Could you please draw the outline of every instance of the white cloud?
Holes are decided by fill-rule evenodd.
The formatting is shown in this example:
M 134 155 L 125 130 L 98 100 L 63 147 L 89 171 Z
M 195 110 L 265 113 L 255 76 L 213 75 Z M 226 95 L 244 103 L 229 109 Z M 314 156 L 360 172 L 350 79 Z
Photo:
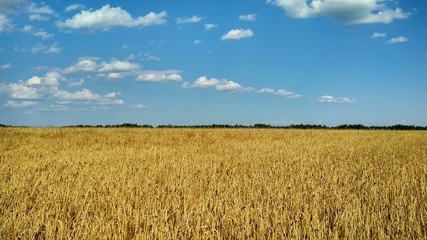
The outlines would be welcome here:
M 79 13 L 73 16 L 72 18 L 57 22 L 57 26 L 62 29 L 76 29 L 99 30 L 103 30 L 105 31 L 110 29 L 113 27 L 134 27 L 143 26 L 160 25 L 166 23 L 165 17 L 167 16 L 166 10 L 159 13 L 150 12 L 147 15 L 136 18 L 133 18 L 128 12 L 120 7 L 111 7 L 108 4 L 97 10 L 83 10 Z
M 8 64 L 0 65 L 0 70 L 3 70 L 10 69 L 12 65 L 10 63 L 6 63 Z
M 85 81 L 83 80 L 85 79 L 80 79 L 79 81 L 71 82 L 67 85 L 70 87 L 78 87 L 83 85 Z
M 209 79 L 205 76 L 201 76 L 192 84 L 187 83 L 189 82 L 185 82 L 182 87 L 185 88 L 213 88 L 219 91 L 236 91 L 243 90 L 242 86 L 236 82 L 225 79 L 219 79 L 213 78 Z
M 202 44 L 203 42 L 203 41 L 196 39 L 194 42 L 195 45 Z
M 13 27 L 11 20 L 7 17 L 8 16 L 4 14 L 0 14 L 0 33 L 2 32 L 6 32 L 10 31 Z
M 55 13 L 53 9 L 46 5 L 41 6 L 37 6 L 37 4 L 32 2 L 28 8 L 28 12 L 34 14 L 38 14 L 53 15 Z
M 376 32 L 372 34 L 371 37 L 371 38 L 375 39 L 376 38 L 383 38 L 387 36 L 387 34 L 386 33 L 382 33 Z
M 317 99 L 318 102 L 321 103 L 354 103 L 355 101 L 356 100 L 346 97 L 335 97 L 327 95 L 325 95 L 318 98 Z
M 196 15 L 191 16 L 193 17 L 187 18 L 185 17 L 181 18 L 177 18 L 177 23 L 180 24 L 196 23 L 202 21 L 203 19 L 203 17 L 200 17 Z
M 391 44 L 402 43 L 409 41 L 409 39 L 405 37 L 401 36 L 393 38 L 389 39 L 391 40 L 386 41 L 387 44 Z
M 62 48 L 58 47 L 58 43 L 55 43 L 44 52 L 47 54 L 57 54 L 61 53 Z
M 37 53 L 54 54 L 58 54 L 60 53 L 62 49 L 59 46 L 58 48 L 58 43 L 55 43 L 49 47 L 44 45 L 40 43 L 39 42 L 36 46 L 31 49 L 31 52 L 36 54 Z
M 45 15 L 37 14 L 31 14 L 29 17 L 30 20 L 33 21 L 45 21 L 49 20 L 49 17 Z
M 321 16 L 325 16 L 332 19 L 332 20 L 346 24 L 358 24 L 381 23 L 390 23 L 397 19 L 403 19 L 408 18 L 410 14 L 408 12 L 404 12 L 399 8 L 392 9 L 391 7 L 397 2 L 393 0 L 315 0 L 311 1 L 305 0 L 267 0 L 267 3 L 283 8 L 288 16 L 296 18 L 308 18 L 320 15 Z
M 28 100 L 38 99 L 42 97 L 42 95 L 38 93 L 36 88 L 30 87 L 25 84 L 21 83 L 11 83 L 13 84 L 3 85 L 5 86 L 0 86 L 0 92 L 4 92 L 8 94 L 11 99 L 15 99 Z
M 300 94 L 296 94 L 292 92 L 288 91 L 284 89 L 280 89 L 276 90 L 269 88 L 263 88 L 255 92 L 257 93 L 266 94 L 270 94 L 280 96 L 289 99 L 293 99 L 301 97 L 301 95 Z
M 62 90 L 58 90 L 53 96 L 59 100 L 60 101 L 75 101 L 88 102 L 92 102 L 96 103 L 100 105 L 120 105 L 124 104 L 124 101 L 120 99 L 116 99 L 116 97 L 120 94 L 118 94 L 114 92 L 110 93 L 103 96 L 100 95 L 92 92 L 88 89 L 84 88 L 83 90 L 77 91 L 73 93 L 66 91 Z
M 142 109 L 146 109 L 150 108 L 148 107 L 143 104 L 132 104 L 127 106 L 131 107 L 130 108 Z
M 44 40 L 54 37 L 54 35 L 52 34 L 50 34 L 42 30 L 40 30 L 34 29 L 34 27 L 30 25 L 26 25 L 22 30 L 24 32 L 29 33 L 37 37 L 39 37 Z
M 113 60 L 109 62 L 103 62 L 98 70 L 98 72 L 107 73 L 115 72 L 113 73 L 121 72 L 126 72 L 130 74 L 130 75 L 135 74 L 140 71 L 140 67 L 138 64 L 129 62 L 127 61 Z
M 14 108 L 23 108 L 33 106 L 37 104 L 37 102 L 35 101 L 22 101 L 18 102 L 13 100 L 8 100 L 4 105 L 5 107 Z
M 228 32 L 220 38 L 223 40 L 238 40 L 244 38 L 249 38 L 253 36 L 255 34 L 249 29 L 235 29 L 228 31 Z
M 179 71 L 173 70 L 166 70 L 164 71 L 144 71 L 138 76 L 136 80 L 140 81 L 149 82 L 169 82 L 180 81 L 182 80 L 182 76 L 181 76 Z
M 30 85 L 40 85 L 42 80 L 41 79 L 41 78 L 37 76 L 35 76 L 31 77 L 31 78 L 27 80 L 27 84 Z
M 28 3 L 24 0 L 1 0 L 0 3 L 0 14 L 12 14 L 21 11 L 26 7 L 24 6 Z
M 256 19 L 256 14 L 246 14 L 248 15 L 243 15 L 239 16 L 239 20 L 250 21 L 255 21 Z
M 82 58 L 80 58 L 78 62 L 75 64 L 70 66 L 63 70 L 64 74 L 71 74 L 85 72 L 92 72 L 96 71 L 97 67 L 97 63 L 92 59 Z
M 143 61 L 160 61 L 161 59 L 161 58 L 150 52 L 146 52 L 142 51 L 144 52 L 139 52 L 138 54 L 134 55 L 135 54 L 130 54 L 126 59 L 127 61 L 131 61 L 137 59 Z
M 216 24 L 212 24 L 210 23 L 208 24 L 204 24 L 204 26 L 206 30 L 209 30 L 220 27 Z
M 72 4 L 68 6 L 67 6 L 64 11 L 66 12 L 70 12 L 71 11 L 85 9 L 86 7 L 82 4 Z
M 185 82 L 182 84 L 182 88 L 212 88 L 219 91 L 235 91 L 245 93 L 254 93 L 252 92 L 263 94 L 269 94 L 283 97 L 289 99 L 293 99 L 301 97 L 301 95 L 282 89 L 275 90 L 270 88 L 263 88 L 257 91 L 251 87 L 242 87 L 239 83 L 225 79 L 221 79 L 213 78 L 208 79 L 206 76 L 201 76 L 195 80 L 194 83 Z

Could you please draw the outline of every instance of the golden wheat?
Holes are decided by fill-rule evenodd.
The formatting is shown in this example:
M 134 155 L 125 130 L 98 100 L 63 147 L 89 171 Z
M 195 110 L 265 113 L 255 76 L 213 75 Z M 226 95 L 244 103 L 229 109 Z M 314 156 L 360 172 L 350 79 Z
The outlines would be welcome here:
M 427 132 L 308 130 L 248 129 L 95 129 L 63 128 L 1 128 L 0 133 L 0 239 L 186 239 L 282 239 L 287 238 L 310 239 L 382 239 L 386 238 L 407 239 L 427 239 Z

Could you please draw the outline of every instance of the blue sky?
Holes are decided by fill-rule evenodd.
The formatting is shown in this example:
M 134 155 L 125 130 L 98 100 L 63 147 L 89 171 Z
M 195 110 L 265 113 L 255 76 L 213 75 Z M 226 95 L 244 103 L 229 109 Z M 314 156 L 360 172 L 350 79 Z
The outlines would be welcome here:
M 13 125 L 52 126 L 83 124 L 117 124 L 125 122 L 156 125 L 165 124 L 185 125 L 200 124 L 246 124 L 265 123 L 274 125 L 305 124 L 323 124 L 333 126 L 341 124 L 390 125 L 396 124 L 427 125 L 427 3 L 422 1 L 368 0 L 247 0 L 225 1 L 189 0 L 182 1 L 160 0 L 134 1 L 60 1 L 0 0 L 0 123 Z

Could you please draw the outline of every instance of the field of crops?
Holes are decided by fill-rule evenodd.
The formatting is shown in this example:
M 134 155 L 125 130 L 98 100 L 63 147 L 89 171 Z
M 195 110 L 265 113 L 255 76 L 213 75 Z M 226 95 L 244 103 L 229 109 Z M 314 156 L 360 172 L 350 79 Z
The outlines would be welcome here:
M 79 128 L 0 128 L 0 239 L 145 239 L 149 238 L 166 239 L 281 239 L 286 238 L 311 239 L 340 238 L 355 239 L 427 239 L 427 131 L 286 130 L 274 129 L 135 129 L 123 128 L 101 129 Z

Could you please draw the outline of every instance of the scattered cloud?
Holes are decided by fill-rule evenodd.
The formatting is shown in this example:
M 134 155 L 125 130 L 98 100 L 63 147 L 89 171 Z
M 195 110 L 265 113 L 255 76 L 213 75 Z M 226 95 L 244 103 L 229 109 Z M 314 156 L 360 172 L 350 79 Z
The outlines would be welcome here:
M 64 11 L 67 12 L 69 12 L 77 10 L 85 9 L 86 7 L 82 4 L 72 4 L 68 6 L 67 6 Z
M 35 54 L 38 53 L 53 54 L 57 54 L 61 53 L 62 48 L 58 47 L 58 43 L 55 43 L 50 46 L 46 46 L 40 43 L 31 49 L 31 52 Z
M 359 24 L 382 23 L 390 23 L 397 19 L 405 19 L 409 17 L 410 13 L 402 11 L 400 8 L 392 8 L 396 1 L 372 0 L 315 0 L 311 1 L 305 0 L 267 0 L 267 3 L 283 8 L 286 14 L 290 17 L 303 19 L 318 16 L 324 16 L 341 23 L 348 24 Z
M 140 67 L 138 64 L 129 62 L 128 61 L 112 60 L 114 61 L 107 62 L 103 62 L 98 70 L 98 72 L 122 72 L 137 71 L 141 68 Z
M 29 17 L 30 20 L 33 21 L 46 21 L 50 19 L 50 17 L 45 15 L 39 14 L 31 14 Z
M 386 33 L 382 33 L 376 32 L 372 34 L 371 37 L 372 38 L 374 39 L 379 38 L 383 38 L 387 36 L 387 34 Z
M 30 87 L 28 86 L 24 83 L 11 83 L 11 84 L 0 86 L 0 93 L 4 93 L 8 94 L 11 99 L 28 100 L 33 100 L 38 99 L 42 97 L 42 95 L 38 93 L 36 88 Z
M 217 28 L 220 26 L 216 24 L 208 23 L 210 24 L 204 24 L 205 29 L 209 31 L 210 30 L 215 29 L 213 28 Z
M 88 102 L 92 102 L 96 103 L 100 105 L 120 105 L 124 104 L 124 101 L 116 98 L 119 94 L 115 92 L 110 93 L 103 96 L 100 95 L 92 92 L 88 89 L 84 88 L 83 90 L 77 91 L 73 93 L 63 90 L 58 90 L 53 96 L 59 100 L 60 101 L 73 101 Z
M 10 31 L 13 27 L 13 25 L 11 21 L 8 17 L 8 16 L 4 14 L 0 14 L 0 33 L 5 32 L 6 32 Z
M 83 85 L 85 83 L 84 79 L 81 79 L 78 81 L 68 83 L 68 86 L 71 87 L 79 87 Z
M 146 106 L 143 104 L 132 104 L 128 105 L 128 107 L 138 109 L 146 109 L 150 108 Z
M 66 74 L 82 73 L 87 72 L 95 72 L 98 66 L 95 60 L 90 58 L 79 58 L 78 62 L 75 64 L 70 66 L 63 70 L 63 73 Z
M 269 88 L 263 88 L 259 90 L 255 90 L 254 88 L 250 87 L 244 87 L 237 82 L 225 79 L 210 78 L 210 79 L 205 76 L 201 76 L 192 83 L 186 82 L 182 83 L 182 88 L 212 88 L 218 91 L 233 91 L 245 93 L 254 93 L 252 92 L 263 94 L 269 94 L 283 97 L 287 99 L 293 99 L 301 97 L 301 95 L 288 91 L 284 89 L 279 89 L 277 90 Z
M 235 29 L 228 31 L 228 32 L 220 38 L 223 40 L 239 40 L 243 38 L 249 38 L 253 36 L 255 34 L 249 29 Z
M 201 17 L 197 16 L 198 15 L 193 15 L 192 17 L 186 18 L 188 17 L 183 17 L 177 18 L 177 23 L 180 24 L 197 23 L 203 20 L 205 18 Z
M 22 30 L 23 32 L 32 34 L 33 35 L 37 37 L 39 37 L 44 40 L 46 40 L 50 38 L 54 37 L 54 34 L 50 34 L 46 32 L 43 30 L 38 30 L 34 28 L 34 27 L 30 25 L 26 25 Z
M 148 52 L 142 51 L 135 55 L 136 54 L 131 54 L 125 59 L 128 61 L 138 60 L 143 61 L 160 61 L 161 59 L 161 58 L 150 52 Z
M 12 108 L 23 108 L 33 106 L 37 104 L 39 102 L 33 101 L 20 101 L 8 100 L 4 105 L 5 107 Z
M 270 88 L 263 88 L 255 92 L 257 93 L 266 94 L 270 94 L 280 96 L 289 99 L 293 99 L 301 97 L 303 95 L 293 93 L 293 92 L 285 90 L 286 89 L 279 89 L 275 90 Z
M 201 40 L 196 39 L 194 42 L 195 45 L 198 45 L 203 43 L 203 41 Z
M 239 16 L 239 20 L 250 21 L 255 21 L 256 19 L 256 14 L 246 14 L 248 15 L 243 15 Z
M 325 95 L 318 98 L 317 99 L 318 102 L 321 103 L 354 103 L 355 101 L 356 100 L 346 97 L 335 97 L 327 95 Z
M 0 65 L 0 70 L 3 70 L 10 69 L 12 65 L 10 63 L 6 63 L 8 64 Z
M 392 44 L 403 43 L 409 41 L 409 39 L 405 37 L 401 36 L 393 38 L 392 38 L 389 40 L 385 42 L 388 44 Z
M 33 2 L 33 3 L 30 4 L 28 8 L 28 13 L 30 13 L 29 19 L 32 21 L 46 21 L 50 19 L 50 16 L 56 15 L 55 14 L 54 10 L 50 7 L 42 3 L 41 6 Z
M 37 6 L 39 5 L 34 2 L 30 4 L 28 8 L 28 12 L 32 14 L 38 14 L 53 15 L 55 13 L 53 9 L 43 3 L 42 6 Z
M 25 9 L 25 5 L 27 4 L 25 0 L 3 0 L 1 1 L 0 2 L 0 14 L 12 14 L 18 12 L 23 10 L 21 9 Z
M 219 91 L 238 91 L 243 89 L 241 85 L 239 83 L 225 79 L 219 79 L 213 78 L 209 79 L 205 76 L 201 76 L 192 84 L 188 84 L 190 83 L 186 82 L 183 84 L 183 88 L 213 88 Z
M 163 71 L 144 71 L 140 73 L 136 80 L 146 82 L 173 82 L 180 81 L 182 80 L 182 76 L 180 75 L 180 71 L 172 70 L 167 70 Z
M 72 29 L 101 30 L 106 31 L 114 27 L 133 27 L 144 26 L 161 25 L 167 22 L 165 18 L 167 15 L 166 10 L 159 13 L 150 12 L 147 15 L 136 18 L 133 18 L 128 12 L 120 7 L 111 7 L 108 4 L 97 10 L 83 10 L 79 13 L 75 15 L 71 18 L 64 21 L 58 21 L 57 26 L 62 29 Z

